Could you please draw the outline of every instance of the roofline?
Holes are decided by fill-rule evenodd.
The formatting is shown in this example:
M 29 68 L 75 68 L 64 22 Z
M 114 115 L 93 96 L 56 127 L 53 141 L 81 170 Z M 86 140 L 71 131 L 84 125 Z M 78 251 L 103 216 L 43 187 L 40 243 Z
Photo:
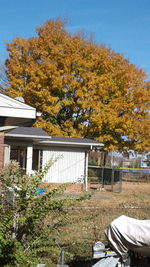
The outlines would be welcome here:
M 2 126 L 1 128 L 0 126 L 0 131 L 3 131 L 10 130 L 20 127 L 18 126 Z
M 52 137 L 50 136 L 46 136 L 34 135 L 30 135 L 16 134 L 12 134 L 6 133 L 5 135 L 6 137 L 19 138 L 23 138 L 30 139 L 28 138 L 35 139 L 48 139 Z
M 36 110 L 34 107 L 27 104 L 23 102 L 19 101 L 19 100 L 14 98 L 2 93 L 0 93 L 0 96 L 1 94 L 3 98 L 7 99 L 8 98 L 15 103 L 16 102 L 27 108 L 27 106 L 29 110 Z M 4 107 L 6 106 L 1 106 Z
M 101 143 L 95 143 L 91 142 L 87 143 L 81 142 L 83 143 L 79 142 L 72 142 L 60 141 L 56 141 L 48 140 L 52 138 L 51 136 L 45 136 L 29 135 L 15 134 L 11 134 L 7 133 L 5 135 L 6 137 L 17 138 L 32 139 L 32 140 L 37 139 L 39 140 L 38 144 L 45 145 L 51 144 L 70 145 L 75 145 L 79 146 L 83 145 L 82 146 L 102 147 L 105 145 Z M 46 140 L 48 141 L 44 140 L 44 141 L 40 139 L 48 139 Z
M 6 109 L 11 108 L 12 109 L 16 109 L 21 110 L 19 109 L 23 110 L 21 109 L 31 110 L 36 112 L 36 109 L 32 107 L 30 109 L 30 106 L 24 103 L 23 104 L 27 106 L 28 107 L 22 107 L 24 108 L 20 107 L 14 107 L 10 106 L 12 107 L 5 106 L 1 106 L 0 104 L 0 107 Z M 22 105 L 22 102 L 20 102 L 21 104 Z M 18 102 L 19 102 L 19 101 L 18 100 Z
M 49 141 L 50 140 L 46 141 L 41 141 L 40 144 L 46 144 L 44 145 L 49 144 L 56 144 L 71 145 L 77 145 L 92 146 L 98 146 L 96 147 L 102 146 L 103 148 L 104 144 L 100 143 L 87 143 L 81 142 L 83 143 L 79 142 L 72 142 L 58 141 L 51 141 L 53 140 Z

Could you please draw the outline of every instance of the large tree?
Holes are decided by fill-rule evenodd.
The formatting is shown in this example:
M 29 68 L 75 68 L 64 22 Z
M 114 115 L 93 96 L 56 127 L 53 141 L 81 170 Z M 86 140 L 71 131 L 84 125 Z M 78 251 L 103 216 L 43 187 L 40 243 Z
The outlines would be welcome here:
M 27 40 L 23 38 L 17 38 L 11 43 L 7 44 L 7 49 L 9 53 L 9 57 L 6 61 L 7 74 L 9 85 L 6 92 L 11 96 L 22 96 L 28 104 L 34 105 L 38 111 L 42 111 L 42 115 L 37 121 L 35 126 L 44 128 L 50 135 L 65 136 L 78 136 L 94 138 L 99 141 L 104 142 L 106 149 L 127 149 L 128 147 L 139 150 L 150 149 L 150 120 L 148 112 L 150 108 L 150 84 L 146 79 L 146 74 L 142 70 L 137 68 L 121 55 L 101 45 L 97 45 L 78 34 L 71 35 L 66 31 L 65 26 L 61 20 L 50 20 L 36 30 L 37 35 Z

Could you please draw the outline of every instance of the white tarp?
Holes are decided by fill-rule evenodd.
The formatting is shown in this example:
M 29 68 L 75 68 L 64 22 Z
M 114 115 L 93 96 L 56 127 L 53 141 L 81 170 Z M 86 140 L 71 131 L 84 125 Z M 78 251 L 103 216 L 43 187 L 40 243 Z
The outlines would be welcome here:
M 115 252 L 121 256 L 125 255 L 130 250 L 135 250 L 138 248 L 142 248 L 149 249 L 149 256 L 150 254 L 150 220 L 140 220 L 132 218 L 122 215 L 110 223 L 110 224 L 105 231 L 106 236 L 110 245 L 115 251 Z

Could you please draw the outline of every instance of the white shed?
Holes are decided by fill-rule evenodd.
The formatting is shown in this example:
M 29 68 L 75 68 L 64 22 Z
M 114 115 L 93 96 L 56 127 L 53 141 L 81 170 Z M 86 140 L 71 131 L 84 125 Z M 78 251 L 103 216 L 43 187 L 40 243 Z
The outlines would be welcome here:
M 82 138 L 56 137 L 50 136 L 45 132 L 42 129 L 29 127 L 19 127 L 5 133 L 5 143 L 7 146 L 7 158 L 9 153 L 9 159 L 15 159 L 20 162 L 20 166 L 28 173 L 32 173 L 33 170 L 37 170 L 40 171 L 48 162 L 51 159 L 55 160 L 59 156 L 61 157 L 57 160 L 56 160 L 49 170 L 44 178 L 43 182 L 51 183 L 82 182 L 87 183 L 88 157 L 88 151 L 99 148 L 103 146 L 102 144 L 90 139 Z M 8 154 L 8 150 L 10 151 Z

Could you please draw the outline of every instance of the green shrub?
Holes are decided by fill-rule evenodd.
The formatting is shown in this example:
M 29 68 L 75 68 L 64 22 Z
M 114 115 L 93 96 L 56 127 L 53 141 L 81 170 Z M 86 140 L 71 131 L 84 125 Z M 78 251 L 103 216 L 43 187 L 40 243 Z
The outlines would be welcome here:
M 52 266 L 58 257 L 60 250 L 56 245 L 55 239 L 56 240 L 59 232 L 59 228 L 65 221 L 66 214 L 63 210 L 63 206 L 71 200 L 65 199 L 59 199 L 58 196 L 63 192 L 66 185 L 59 186 L 52 190 L 45 186 L 46 192 L 39 196 L 36 189 L 41 185 L 42 179 L 47 171 L 55 161 L 59 159 L 59 156 L 58 158 L 49 162 L 41 173 L 36 172 L 34 175 L 27 176 L 27 175 L 22 176 L 18 163 L 14 161 L 10 162 L 0 173 L 0 177 L 2 193 L 0 208 L 0 260 L 1 266 L 36 266 L 37 263 L 47 263 L 47 266 Z

